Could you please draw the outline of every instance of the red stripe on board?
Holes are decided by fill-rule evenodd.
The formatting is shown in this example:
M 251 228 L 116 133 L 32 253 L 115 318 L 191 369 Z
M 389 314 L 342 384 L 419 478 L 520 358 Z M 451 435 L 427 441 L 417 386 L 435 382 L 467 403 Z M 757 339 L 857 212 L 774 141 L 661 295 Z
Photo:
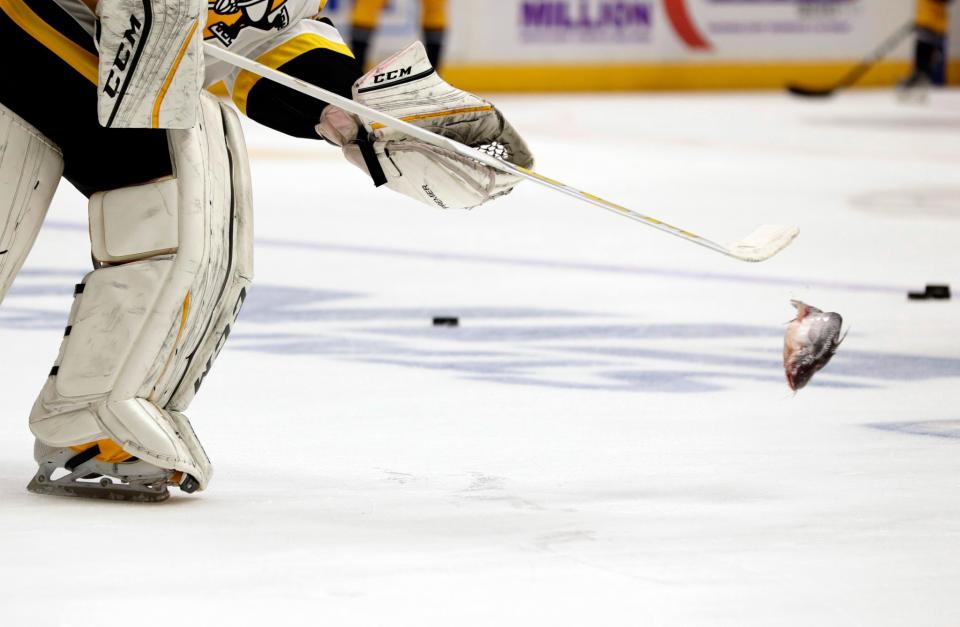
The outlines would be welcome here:
M 674 29 L 682 40 L 691 48 L 707 50 L 711 48 L 710 44 L 693 23 L 686 5 L 686 0 L 664 0 L 667 15 Z

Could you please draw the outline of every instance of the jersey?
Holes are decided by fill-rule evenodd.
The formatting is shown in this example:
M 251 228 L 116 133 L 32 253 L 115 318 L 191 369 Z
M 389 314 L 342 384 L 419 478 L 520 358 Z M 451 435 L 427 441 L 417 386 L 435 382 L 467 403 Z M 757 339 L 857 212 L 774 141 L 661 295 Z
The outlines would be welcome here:
M 255 60 L 274 69 L 278 69 L 296 58 L 321 50 L 327 50 L 338 55 L 352 58 L 352 54 L 336 29 L 330 22 L 319 19 L 327 0 L 210 0 L 204 38 L 208 42 Z M 207 87 L 223 80 L 234 102 L 246 114 L 248 97 L 252 88 L 260 79 L 256 76 L 213 59 L 207 63 L 206 81 Z
M 361 74 L 350 50 L 333 24 L 321 16 L 327 0 L 208 0 L 206 22 L 203 34 L 205 41 L 237 53 L 346 97 L 351 97 L 352 84 Z M 326 104 L 270 82 L 258 76 L 208 57 L 205 70 L 205 86 L 209 87 L 222 81 L 234 103 L 247 116 L 282 132 L 300 137 L 319 138 L 315 127 Z M 95 0 L 52 0 L 93 38 L 95 30 Z M 11 3 L 29 5 L 31 0 L 6 0 Z M 95 71 L 86 76 L 95 81 Z
M 919 28 L 923 28 L 940 35 L 945 35 L 948 29 L 948 18 L 947 5 L 950 0 L 917 0 L 916 15 L 915 23 Z

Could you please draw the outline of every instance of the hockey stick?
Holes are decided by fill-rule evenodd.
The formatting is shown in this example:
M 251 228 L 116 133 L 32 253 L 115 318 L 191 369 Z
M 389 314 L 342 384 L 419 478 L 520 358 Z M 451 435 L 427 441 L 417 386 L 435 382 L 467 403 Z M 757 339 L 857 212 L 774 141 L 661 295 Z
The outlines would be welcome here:
M 206 51 L 211 57 L 246 70 L 301 93 L 337 106 L 366 120 L 377 122 L 407 134 L 428 144 L 448 150 L 503 172 L 509 173 L 642 223 L 717 252 L 743 261 L 758 262 L 770 258 L 789 245 L 799 232 L 798 227 L 773 225 L 762 226 L 745 238 L 729 246 L 725 246 L 659 220 L 639 213 L 586 192 L 581 191 L 565 184 L 444 137 L 268 67 L 242 56 L 206 43 Z
M 875 50 L 845 75 L 833 87 L 821 88 L 806 87 L 795 84 L 788 84 L 787 89 L 791 94 L 807 97 L 827 97 L 832 95 L 837 91 L 852 86 L 878 62 L 884 58 L 908 36 L 915 31 L 915 23 L 911 21 L 902 26 L 888 38 Z

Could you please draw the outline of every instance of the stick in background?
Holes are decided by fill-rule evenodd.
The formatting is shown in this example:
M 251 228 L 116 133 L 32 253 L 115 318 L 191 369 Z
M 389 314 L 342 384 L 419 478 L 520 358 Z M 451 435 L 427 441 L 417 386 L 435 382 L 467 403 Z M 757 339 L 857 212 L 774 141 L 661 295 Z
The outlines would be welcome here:
M 833 86 L 822 88 L 810 87 L 794 84 L 788 84 L 786 88 L 792 94 L 804 97 L 828 97 L 840 90 L 852 86 L 870 70 L 875 64 L 883 59 L 905 39 L 915 31 L 915 25 L 912 20 L 902 26 L 888 38 L 875 50 L 845 75 Z

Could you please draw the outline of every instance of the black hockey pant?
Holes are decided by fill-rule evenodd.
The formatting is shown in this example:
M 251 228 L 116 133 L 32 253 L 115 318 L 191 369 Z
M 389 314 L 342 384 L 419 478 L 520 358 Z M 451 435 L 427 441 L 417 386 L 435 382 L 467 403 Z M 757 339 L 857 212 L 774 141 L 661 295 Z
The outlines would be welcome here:
M 52 0 L 3 0 L 0 4 L 0 56 L 4 61 L 0 84 L 0 102 L 30 123 L 60 148 L 64 158 L 64 177 L 88 198 L 94 192 L 134 185 L 172 174 L 165 130 L 105 129 L 97 121 L 97 55 L 92 36 Z

